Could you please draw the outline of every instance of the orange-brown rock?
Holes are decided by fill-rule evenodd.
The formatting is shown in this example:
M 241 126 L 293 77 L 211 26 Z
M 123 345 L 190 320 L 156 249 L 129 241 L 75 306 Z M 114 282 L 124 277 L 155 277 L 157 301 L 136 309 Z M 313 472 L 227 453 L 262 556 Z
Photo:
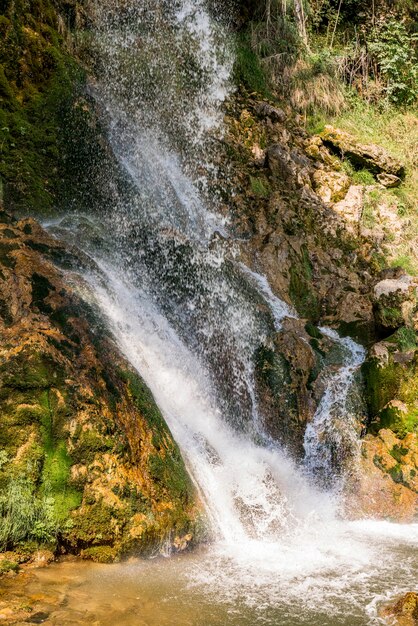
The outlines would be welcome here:
M 355 475 L 351 477 L 346 506 L 346 513 L 353 518 L 372 518 L 409 523 L 418 520 L 418 436 L 414 433 L 410 433 L 401 440 L 390 429 L 382 429 L 377 436 L 367 435 L 362 443 L 361 454 Z
M 194 491 L 177 446 L 147 387 L 118 351 L 95 311 L 74 292 L 54 262 L 70 266 L 75 261 L 70 252 L 43 231 L 34 220 L 12 221 L 3 212 L 0 216 L 0 494 L 0 549 L 27 545 L 30 552 L 40 544 L 52 546 L 54 550 L 76 553 L 97 560 L 113 560 L 128 553 L 153 550 L 167 540 L 183 548 L 192 540 L 198 508 Z
M 408 592 L 396 600 L 383 606 L 379 612 L 379 616 L 387 621 L 387 623 L 393 626 L 418 626 L 418 592 Z

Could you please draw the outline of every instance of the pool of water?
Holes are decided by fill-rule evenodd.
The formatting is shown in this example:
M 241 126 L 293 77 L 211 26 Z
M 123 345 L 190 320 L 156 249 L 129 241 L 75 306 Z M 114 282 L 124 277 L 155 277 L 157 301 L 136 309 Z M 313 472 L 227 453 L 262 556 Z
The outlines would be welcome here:
M 330 534 L 328 548 L 324 542 L 314 545 L 301 537 L 298 549 L 295 542 L 270 545 L 256 541 L 231 547 L 220 543 L 185 554 L 107 565 L 78 561 L 64 561 L 26 574 L 3 582 L 2 600 L 12 593 L 18 593 L 21 606 L 30 605 L 33 623 L 50 625 L 79 624 L 141 626 L 363 626 L 385 623 L 377 616 L 379 604 L 396 594 L 416 589 L 418 561 L 418 525 L 404 526 L 373 522 L 341 523 L 339 546 L 333 544 L 338 538 L 334 529 Z

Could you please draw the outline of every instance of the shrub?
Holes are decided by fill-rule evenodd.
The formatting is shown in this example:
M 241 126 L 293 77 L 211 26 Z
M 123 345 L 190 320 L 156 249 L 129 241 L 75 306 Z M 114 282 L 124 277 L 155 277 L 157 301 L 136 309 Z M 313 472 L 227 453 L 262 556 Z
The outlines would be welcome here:
M 389 101 L 398 105 L 411 105 L 418 97 L 418 60 L 416 50 L 416 43 L 418 39 L 418 34 L 409 34 L 403 23 L 396 20 L 391 20 L 373 33 L 369 46 L 371 52 L 378 61 L 381 73 L 386 82 L 386 93 Z

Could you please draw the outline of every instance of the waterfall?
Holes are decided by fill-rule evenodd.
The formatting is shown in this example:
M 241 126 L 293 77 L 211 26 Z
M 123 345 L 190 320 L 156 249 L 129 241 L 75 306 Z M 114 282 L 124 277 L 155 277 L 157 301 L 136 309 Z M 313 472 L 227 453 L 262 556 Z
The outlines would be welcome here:
M 361 533 L 372 535 L 377 528 L 357 527 L 337 519 L 338 501 L 333 494 L 315 486 L 306 471 L 329 471 L 331 448 L 341 444 L 331 429 L 335 414 L 341 422 L 354 373 L 363 360 L 363 348 L 327 329 L 321 331 L 344 349 L 346 363 L 328 379 L 328 384 L 305 439 L 305 468 L 297 466 L 285 450 L 265 434 L 257 403 L 254 379 L 254 353 L 280 327 L 284 317 L 297 317 L 294 309 L 274 295 L 265 277 L 237 262 L 227 218 L 219 212 L 216 139 L 222 136 L 222 104 L 230 90 L 232 55 L 227 29 L 210 15 L 203 0 L 123 0 L 92 3 L 95 28 L 91 44 L 96 78 L 90 89 L 105 119 L 114 156 L 129 180 L 129 189 L 111 209 L 97 216 L 86 207 L 86 215 L 66 217 L 49 227 L 55 235 L 74 243 L 94 261 L 89 269 L 80 270 L 90 290 L 82 295 L 96 303 L 120 348 L 148 384 L 182 452 L 190 472 L 205 502 L 215 547 L 205 576 L 219 589 L 225 588 L 229 570 L 214 566 L 227 557 L 240 567 L 251 563 L 246 579 L 248 597 L 274 577 L 303 594 L 302 573 L 305 581 L 318 574 L 318 584 L 326 585 L 328 572 L 359 572 L 373 559 L 371 548 L 360 538 Z M 348 419 L 342 432 L 355 440 L 353 424 Z
M 365 349 L 350 338 L 340 338 L 334 330 L 322 326 L 319 330 L 342 348 L 345 363 L 329 379 L 322 397 L 312 420 L 307 426 L 304 439 L 305 458 L 304 463 L 308 471 L 312 474 L 320 475 L 327 484 L 332 483 L 335 466 L 333 462 L 333 456 L 340 453 L 344 449 L 351 451 L 359 446 L 355 422 L 348 408 L 347 397 L 352 386 L 355 374 L 365 359 Z
M 274 295 L 265 277 L 234 260 L 234 245 L 225 219 L 218 213 L 216 201 L 206 193 L 218 174 L 209 161 L 214 154 L 211 138 L 222 135 L 222 104 L 230 90 L 231 54 L 226 31 L 210 17 L 203 2 L 149 0 L 144 3 L 124 2 L 116 7 L 99 3 L 93 5 L 96 25 L 92 42 L 97 78 L 91 90 L 108 124 L 110 144 L 120 165 L 130 181 L 129 192 L 109 211 L 100 215 L 100 226 L 95 216 L 69 217 L 54 225 L 54 233 L 75 243 L 93 259 L 97 271 L 85 272 L 86 281 L 120 348 L 149 385 L 186 459 L 189 469 L 205 500 L 214 536 L 233 545 L 249 540 L 272 541 L 311 522 L 313 514 L 329 521 L 336 516 L 333 497 L 316 489 L 285 451 L 264 432 L 254 381 L 254 353 L 280 327 L 284 317 L 297 317 L 293 308 Z M 310 467 L 323 462 L 325 447 L 311 443 L 331 412 L 320 408 L 308 432 Z M 344 379 L 347 392 L 350 381 L 344 372 L 356 369 L 351 362 L 336 375 Z M 321 404 L 328 407 L 328 396 L 336 386 L 333 378 Z M 205 170 L 206 184 L 201 183 L 201 169 Z M 328 333 L 337 342 L 339 336 Z

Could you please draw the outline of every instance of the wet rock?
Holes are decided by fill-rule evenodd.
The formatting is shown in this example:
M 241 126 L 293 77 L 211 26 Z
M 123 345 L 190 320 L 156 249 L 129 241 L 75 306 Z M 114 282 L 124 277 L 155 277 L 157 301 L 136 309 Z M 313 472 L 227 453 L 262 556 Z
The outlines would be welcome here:
M 310 337 L 305 330 L 305 324 L 303 320 L 287 318 L 283 323 L 283 330 L 275 335 L 271 343 L 260 347 L 255 356 L 256 366 L 256 388 L 258 395 L 261 412 L 264 417 L 266 430 L 273 438 L 282 443 L 298 458 L 303 454 L 303 437 L 306 424 L 313 415 L 316 406 L 307 385 L 309 379 L 316 362 L 316 358 L 310 343 Z
M 418 593 L 414 592 L 408 592 L 398 599 L 382 607 L 379 612 L 379 616 L 384 619 L 387 619 L 392 626 L 418 626 Z
M 383 173 L 391 175 L 399 178 L 403 178 L 405 174 L 405 168 L 400 162 L 381 147 L 373 144 L 361 144 L 352 136 L 348 133 L 337 128 L 327 125 L 320 136 L 324 144 L 344 158 L 348 158 L 356 167 L 366 168 L 376 174 Z

